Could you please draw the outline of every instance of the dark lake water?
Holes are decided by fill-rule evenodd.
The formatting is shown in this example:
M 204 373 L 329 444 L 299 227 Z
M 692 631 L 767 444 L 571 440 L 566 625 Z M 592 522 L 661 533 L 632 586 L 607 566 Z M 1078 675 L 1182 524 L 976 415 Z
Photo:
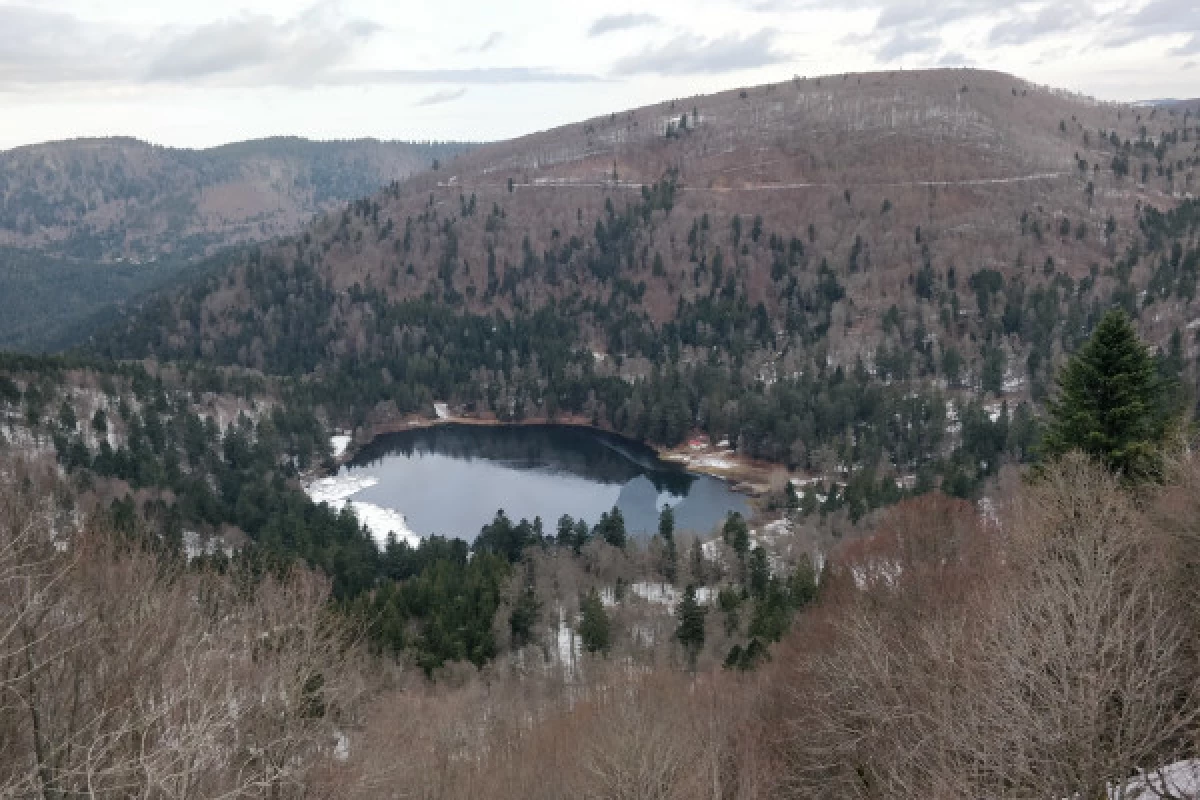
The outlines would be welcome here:
M 352 496 L 354 500 L 402 512 L 410 529 L 421 535 L 439 534 L 472 540 L 501 508 L 513 521 L 541 516 L 546 531 L 551 534 L 563 513 L 595 524 L 603 512 L 619 507 L 630 535 L 652 535 L 657 529 L 659 513 L 664 504 L 674 507 L 677 530 L 709 534 L 732 511 L 748 513 L 746 499 L 717 478 L 690 474 L 678 466 L 660 460 L 652 450 L 621 438 L 581 428 L 558 426 L 493 427 L 446 425 L 382 436 L 361 451 L 343 471 L 353 477 L 373 479 L 377 482 Z

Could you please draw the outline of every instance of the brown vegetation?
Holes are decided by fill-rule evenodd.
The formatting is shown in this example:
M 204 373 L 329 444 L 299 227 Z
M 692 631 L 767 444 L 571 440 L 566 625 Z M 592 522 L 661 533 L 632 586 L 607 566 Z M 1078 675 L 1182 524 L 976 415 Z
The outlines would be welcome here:
M 434 158 L 450 159 L 463 146 L 365 140 L 321 143 L 282 138 L 241 143 L 200 151 L 165 148 L 132 139 L 108 138 L 45 143 L 0 152 L 0 244 L 99 261 L 150 260 L 164 256 L 195 256 L 235 243 L 262 240 L 293 232 L 316 214 L 429 168 Z
M 1100 798 L 1137 772 L 1194 755 L 1200 728 L 1197 643 L 1195 499 L 1200 463 L 1179 457 L 1169 486 L 1137 495 L 1080 456 L 1050 467 L 1037 483 L 1015 486 L 995 519 L 983 518 L 971 504 L 933 494 L 900 504 L 880 520 L 873 536 L 838 550 L 826 575 L 819 606 L 801 615 L 788 639 L 757 672 L 742 674 L 709 667 L 689 676 L 675 659 L 586 656 L 579 671 L 539 667 L 536 645 L 480 671 L 449 669 L 433 685 L 401 665 L 377 660 L 368 670 L 356 646 L 330 624 L 322 582 L 303 574 L 257 586 L 205 572 L 171 570 L 140 546 L 74 522 L 55 502 L 56 481 L 37 466 L 17 465 L 5 472 L 2 511 L 0 655 L 5 699 L 0 705 L 0 791 L 16 796 L 135 793 L 145 797 L 290 796 L 385 798 L 870 798 Z M 536 569 L 578 589 L 585 577 L 545 562 Z
M 315 766 L 328 759 L 336 745 L 336 726 L 350 723 L 362 686 L 344 633 L 332 618 L 325 580 L 299 572 L 283 580 L 248 581 L 249 577 L 185 571 L 162 561 L 152 552 L 64 509 L 54 474 L 36 464 L 6 464 L 0 480 L 0 782 L 0 796 L 52 798 L 78 796 L 181 798 L 297 795 L 310 782 Z

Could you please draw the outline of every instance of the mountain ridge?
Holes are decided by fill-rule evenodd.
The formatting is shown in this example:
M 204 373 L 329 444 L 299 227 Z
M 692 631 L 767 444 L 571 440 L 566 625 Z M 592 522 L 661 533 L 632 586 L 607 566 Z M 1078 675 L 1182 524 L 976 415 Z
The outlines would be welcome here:
M 85 320 L 146 290 L 164 286 L 224 250 L 272 239 L 298 230 L 314 216 L 469 149 L 470 144 L 390 142 L 371 140 L 317 142 L 295 137 L 278 137 L 227 144 L 203 150 L 164 147 L 130 137 L 78 139 L 24 146 L 0 153 L 0 298 L 0 345 L 36 349 L 71 343 Z
M 368 193 L 466 149 L 469 145 L 450 143 L 416 143 L 367 139 L 321 142 L 294 137 L 276 137 L 227 144 L 201 150 L 165 147 L 130 137 L 76 139 L 22 146 L 0 153 L 0 244 L 66 256 L 104 261 L 149 260 L 162 255 L 205 255 L 230 244 L 261 239 L 293 230 L 311 214 Z

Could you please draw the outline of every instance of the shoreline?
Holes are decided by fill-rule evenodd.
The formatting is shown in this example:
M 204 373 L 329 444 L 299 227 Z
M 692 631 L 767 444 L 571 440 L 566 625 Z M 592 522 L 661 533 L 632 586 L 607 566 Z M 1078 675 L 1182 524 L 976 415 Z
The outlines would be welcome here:
M 564 415 L 553 418 L 531 417 L 509 422 L 487 417 L 450 416 L 428 417 L 411 414 L 401 419 L 370 424 L 353 433 L 349 444 L 343 453 L 334 460 L 339 467 L 349 462 L 364 447 L 386 435 L 452 425 L 486 427 L 562 427 L 579 428 L 620 438 L 650 450 L 662 461 L 679 466 L 690 474 L 712 477 L 726 482 L 732 490 L 752 498 L 760 498 L 769 493 L 772 477 L 780 473 L 791 475 L 783 465 L 746 458 L 728 449 L 707 444 L 699 447 L 685 443 L 676 447 L 667 447 L 629 437 L 606 427 L 594 425 L 588 418 L 577 415 Z

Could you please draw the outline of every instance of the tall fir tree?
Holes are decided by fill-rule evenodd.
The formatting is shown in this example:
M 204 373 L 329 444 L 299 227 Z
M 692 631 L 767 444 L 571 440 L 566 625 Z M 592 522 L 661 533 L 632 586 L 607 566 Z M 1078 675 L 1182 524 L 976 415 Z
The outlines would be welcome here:
M 674 533 L 675 523 L 673 509 L 669 506 L 664 506 L 660 514 L 659 527 L 659 534 L 664 544 L 663 561 L 661 571 L 667 581 L 673 584 L 677 578 L 678 556 L 676 539 Z
M 1089 454 L 1131 481 L 1145 481 L 1157 474 L 1160 460 L 1158 452 L 1173 418 L 1166 399 L 1170 392 L 1157 370 L 1155 361 L 1141 341 L 1127 316 L 1122 311 L 1112 310 L 1105 315 L 1089 340 L 1060 372 L 1058 396 L 1050 403 L 1050 421 L 1041 444 L 1041 456 L 1052 459 L 1076 448 Z
M 596 526 L 594 534 L 597 538 L 601 538 L 614 547 L 624 548 L 627 541 L 627 535 L 623 515 L 615 505 L 610 513 L 602 513 L 600 522 Z
M 610 623 L 599 594 L 594 587 L 583 598 L 581 602 L 582 617 L 579 631 L 584 649 L 591 653 L 607 653 L 611 643 Z
M 733 549 L 740 561 L 744 563 L 749 550 L 749 530 L 745 519 L 739 512 L 732 512 L 727 517 L 723 527 L 723 537 L 726 543 Z
M 686 588 L 677 612 L 679 623 L 676 633 L 676 637 L 683 647 L 687 655 L 690 668 L 694 671 L 699 652 L 703 646 L 705 638 L 705 618 L 707 610 L 698 603 L 695 585 L 689 584 Z
M 751 595 L 756 598 L 762 598 L 766 593 L 771 576 L 769 559 L 765 549 L 757 545 L 750 553 L 748 569 L 748 588 Z

